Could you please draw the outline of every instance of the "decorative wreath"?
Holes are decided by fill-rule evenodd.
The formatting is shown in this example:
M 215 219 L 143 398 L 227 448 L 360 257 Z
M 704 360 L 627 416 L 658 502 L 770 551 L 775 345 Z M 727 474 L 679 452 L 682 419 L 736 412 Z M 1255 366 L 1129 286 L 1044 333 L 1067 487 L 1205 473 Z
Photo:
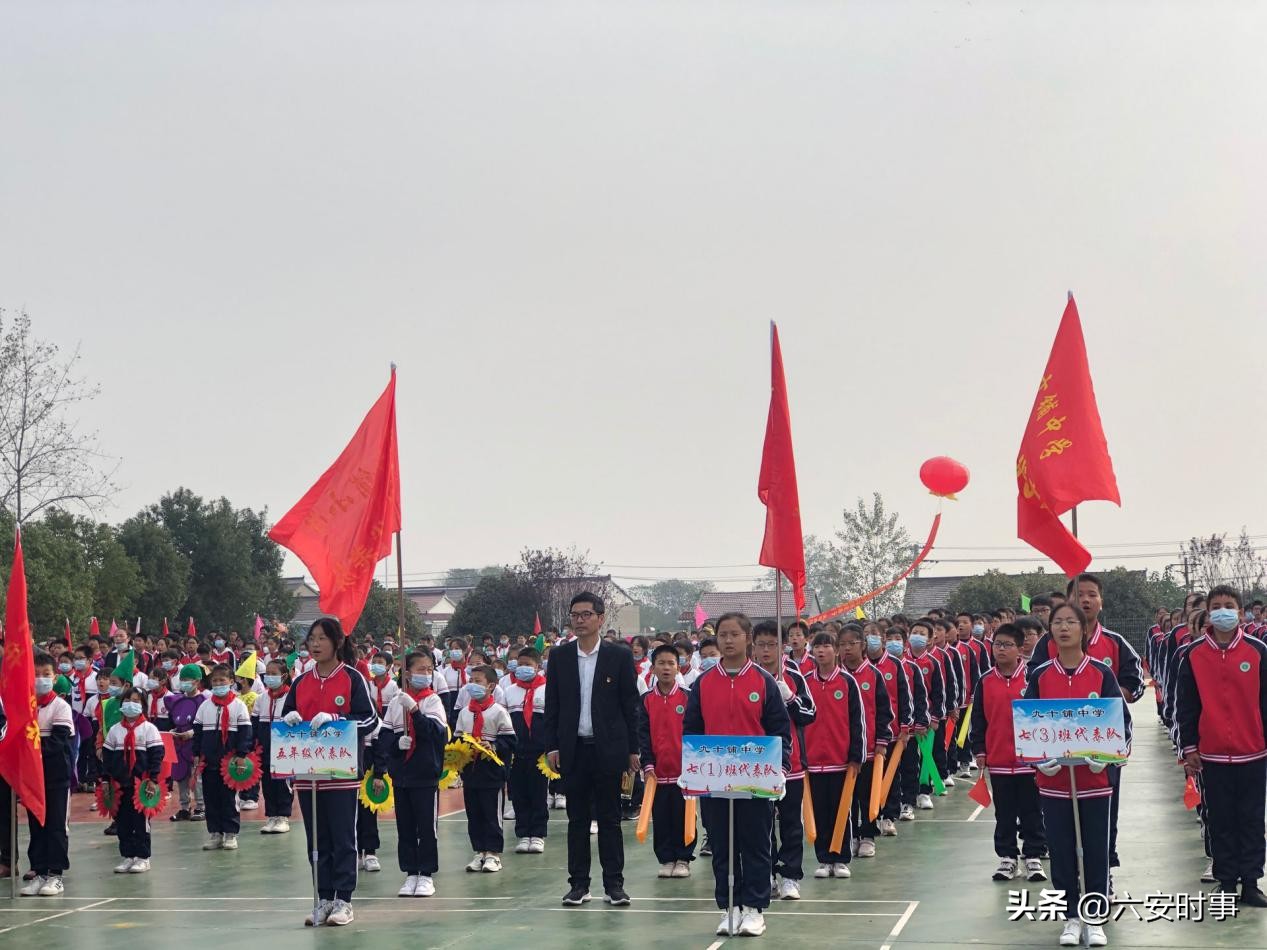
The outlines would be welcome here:
M 226 756 L 221 760 L 220 773 L 225 785 L 236 792 L 245 791 L 255 786 L 260 780 L 260 759 L 258 750 L 253 748 L 247 755 L 241 757 L 231 756 Z
M 548 780 L 557 780 L 561 778 L 561 774 L 550 767 L 546 755 L 543 753 L 539 758 L 536 765 L 539 772 L 545 776 Z
M 134 808 L 146 817 L 151 818 L 161 812 L 166 803 L 167 798 L 162 787 L 157 781 L 147 778 L 143 778 L 135 782 L 132 800 Z
M 117 814 L 120 802 L 121 789 L 118 783 L 112 779 L 98 782 L 95 793 L 95 800 L 97 811 L 100 816 L 114 818 Z
M 389 775 L 377 776 L 372 768 L 366 772 L 358 791 L 358 799 L 367 809 L 376 814 L 391 809 L 394 805 L 394 786 Z M 375 793 L 373 786 L 374 781 L 380 778 L 384 783 L 384 789 L 382 793 Z

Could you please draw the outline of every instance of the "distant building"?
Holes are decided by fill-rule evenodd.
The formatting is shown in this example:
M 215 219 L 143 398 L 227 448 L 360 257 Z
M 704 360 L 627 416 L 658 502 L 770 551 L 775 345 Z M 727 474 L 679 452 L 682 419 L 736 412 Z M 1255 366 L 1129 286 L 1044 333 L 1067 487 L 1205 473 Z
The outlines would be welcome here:
M 775 591 L 771 590 L 727 592 L 709 592 L 701 595 L 699 605 L 707 615 L 710 621 L 714 621 L 724 613 L 738 611 L 747 615 L 753 622 L 776 619 Z M 782 619 L 785 624 L 796 616 L 794 601 L 790 591 L 784 591 L 782 598 Z M 822 612 L 816 591 L 805 590 L 806 601 L 805 616 L 812 616 Z M 688 623 L 693 622 L 693 615 L 688 619 Z

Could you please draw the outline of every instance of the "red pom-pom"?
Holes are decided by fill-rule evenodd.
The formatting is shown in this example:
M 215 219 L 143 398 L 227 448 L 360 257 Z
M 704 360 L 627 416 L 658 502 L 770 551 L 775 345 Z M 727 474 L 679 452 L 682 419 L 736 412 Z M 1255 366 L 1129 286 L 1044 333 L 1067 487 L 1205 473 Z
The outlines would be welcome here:
M 220 771 L 221 777 L 227 787 L 237 792 L 245 791 L 253 787 L 260 781 L 261 773 L 260 757 L 257 749 L 252 749 L 247 755 L 240 758 L 247 764 L 245 769 L 239 771 L 231 767 L 231 763 L 237 760 L 237 756 L 226 756 L 221 760 Z
M 98 814 L 103 817 L 113 818 L 117 816 L 121 791 L 118 783 L 112 779 L 100 781 L 97 785 L 95 795 L 95 802 Z
M 163 810 L 167 799 L 161 784 L 150 779 L 144 778 L 135 782 L 132 799 L 133 808 L 150 819 Z

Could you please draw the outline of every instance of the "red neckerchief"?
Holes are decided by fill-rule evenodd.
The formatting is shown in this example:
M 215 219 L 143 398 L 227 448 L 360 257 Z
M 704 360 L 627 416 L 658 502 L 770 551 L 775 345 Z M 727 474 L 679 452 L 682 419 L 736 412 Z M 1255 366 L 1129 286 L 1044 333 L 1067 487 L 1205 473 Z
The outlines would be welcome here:
M 467 709 L 473 715 L 472 736 L 482 740 L 484 720 L 483 712 L 495 703 L 494 697 L 491 689 L 483 700 L 478 702 L 473 699 L 469 700 Z
M 81 704 L 81 709 L 87 700 L 87 694 L 86 683 L 90 674 L 96 675 L 90 667 L 82 671 L 73 671 L 78 682 Z
M 57 696 L 56 692 L 51 690 L 47 693 L 36 697 L 38 706 L 41 708 L 47 707 Z
M 218 697 L 213 694 L 211 698 L 213 703 L 221 709 L 219 720 L 222 746 L 227 746 L 227 737 L 229 729 L 229 705 L 237 698 L 235 693 L 232 691 L 223 697 Z
M 143 714 L 130 721 L 124 716 L 121 721 L 125 729 L 124 747 L 123 748 L 128 773 L 130 777 L 134 769 L 136 758 L 136 745 L 135 730 L 141 724 L 147 721 Z
M 545 679 L 538 673 L 534 679 L 527 684 L 519 683 L 524 692 L 523 707 L 523 715 L 525 727 L 530 733 L 533 711 L 533 701 L 535 690 L 545 684 Z
M 468 681 L 467 668 L 467 664 L 466 660 L 456 662 L 450 661 L 450 666 L 458 672 L 459 678 L 459 687 L 467 685 Z
M 159 718 L 159 711 L 161 707 L 161 701 L 163 697 L 168 691 L 166 687 L 161 686 L 150 694 L 150 709 L 149 716 L 152 718 Z
M 269 699 L 268 711 L 269 721 L 274 720 L 274 709 L 276 700 L 284 696 L 290 691 L 290 685 L 283 683 L 275 692 L 272 688 L 265 688 Z
M 406 762 L 410 759 L 414 751 L 413 740 L 415 736 L 415 730 L 412 718 L 412 713 L 406 713 L 404 717 L 406 732 L 411 740 L 410 748 L 406 750 L 405 759 Z M 435 695 L 432 688 L 428 687 L 416 692 L 412 688 L 408 688 L 404 691 L 419 704 L 430 696 Z

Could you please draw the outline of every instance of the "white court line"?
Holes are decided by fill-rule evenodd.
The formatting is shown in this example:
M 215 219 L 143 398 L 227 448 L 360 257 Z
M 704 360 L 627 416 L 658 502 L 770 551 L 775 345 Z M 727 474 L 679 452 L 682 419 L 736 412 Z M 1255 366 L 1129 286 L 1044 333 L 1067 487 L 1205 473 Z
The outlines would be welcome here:
M 983 805 L 979 805 L 973 812 L 965 821 L 971 822 L 975 820 L 984 810 L 985 806 Z
M 74 908 L 50 915 L 45 917 L 0 929 L 0 935 L 14 930 L 32 926 L 90 909 L 104 904 L 108 904 L 115 899 L 109 898 L 82 907 Z
M 197 899 L 201 902 L 208 903 L 228 902 L 305 901 L 311 904 L 312 895 L 295 897 L 269 896 L 253 897 L 214 896 L 199 895 Z M 517 897 L 477 897 L 443 896 L 437 895 L 424 899 L 430 902 L 437 901 L 511 901 L 522 899 Z M 139 896 L 137 897 L 120 897 L 105 899 L 111 901 L 157 902 L 164 901 L 190 901 L 189 896 L 179 897 Z M 357 896 L 354 902 L 359 903 L 371 901 L 396 901 L 405 899 L 393 896 L 389 897 Z
M 919 901 L 912 901 L 896 923 L 886 939 L 886 943 L 881 946 L 880 950 L 891 950 L 892 941 L 896 939 L 902 931 L 904 927 L 919 905 Z
M 773 916 L 786 917 L 813 916 L 836 917 L 848 916 L 865 917 L 899 917 L 899 914 L 886 912 L 874 913 L 827 911 L 772 911 L 768 909 L 763 913 L 767 917 Z M 716 916 L 719 911 L 714 909 L 706 910 L 687 910 L 643 909 L 628 907 L 610 909 L 613 914 L 657 914 L 702 915 Z M 560 907 L 532 908 L 536 910 L 581 913 L 608 913 L 607 907 L 599 906 L 590 908 Z
M 718 950 L 723 944 L 724 940 L 718 940 L 708 946 L 707 950 Z

